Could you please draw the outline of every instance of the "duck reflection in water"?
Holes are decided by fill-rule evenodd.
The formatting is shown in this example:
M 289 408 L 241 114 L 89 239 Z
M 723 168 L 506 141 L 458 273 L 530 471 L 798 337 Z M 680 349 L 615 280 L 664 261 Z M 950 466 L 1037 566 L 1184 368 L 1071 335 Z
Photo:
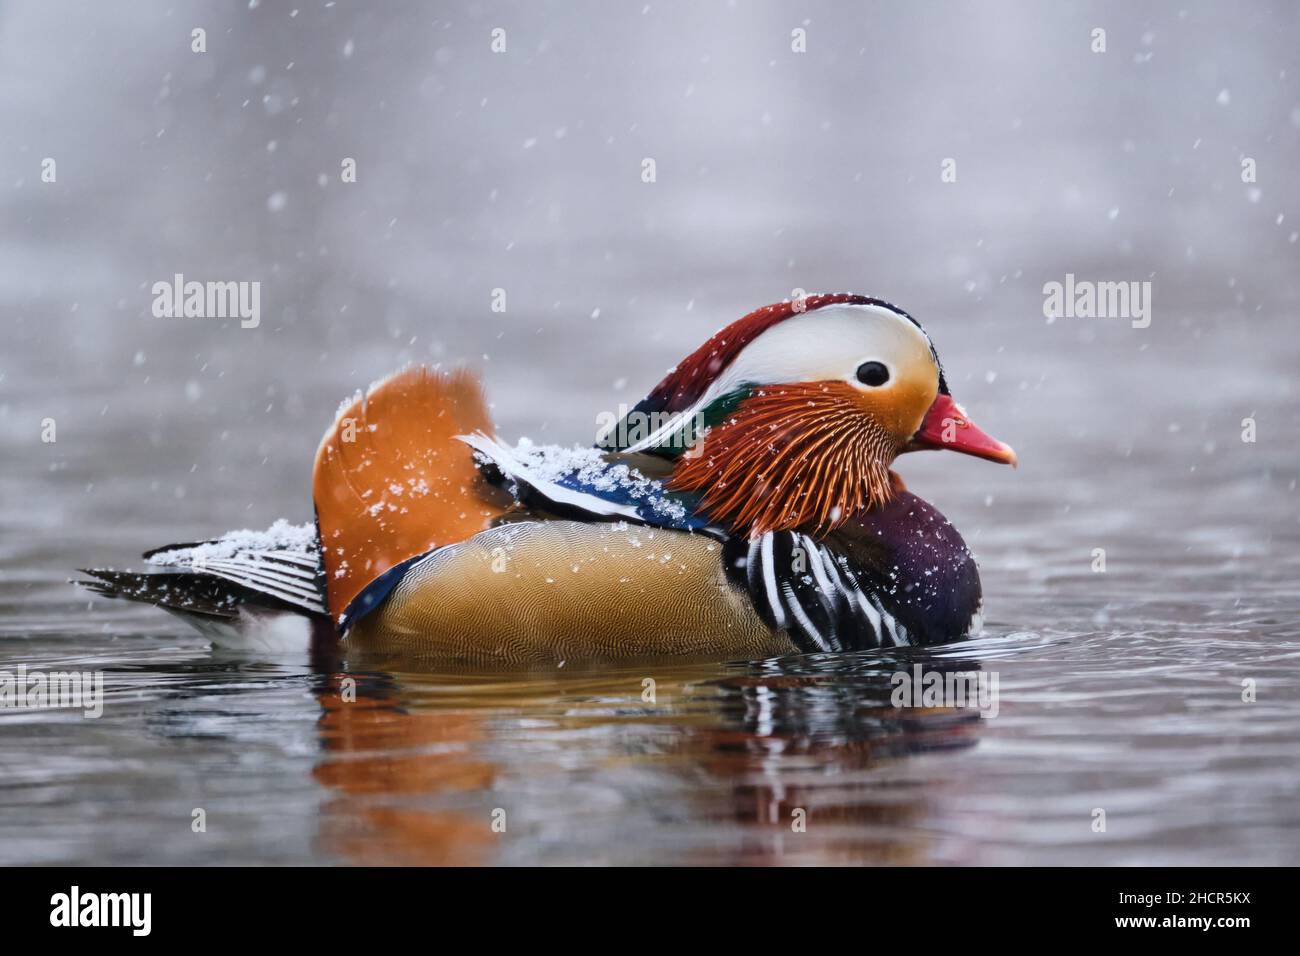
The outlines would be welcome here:
M 929 813 L 926 790 L 897 772 L 905 757 L 974 747 L 982 721 L 976 706 L 897 706 L 899 677 L 921 663 L 927 673 L 981 675 L 977 660 L 876 652 L 787 658 L 724 666 L 647 665 L 639 670 L 510 676 L 332 671 L 320 686 L 322 756 L 314 768 L 315 779 L 334 794 L 322 808 L 321 848 L 349 862 L 368 864 L 440 864 L 638 862 L 643 859 L 610 854 L 610 833 L 652 831 L 644 862 L 710 863 L 925 863 L 927 840 L 916 836 Z

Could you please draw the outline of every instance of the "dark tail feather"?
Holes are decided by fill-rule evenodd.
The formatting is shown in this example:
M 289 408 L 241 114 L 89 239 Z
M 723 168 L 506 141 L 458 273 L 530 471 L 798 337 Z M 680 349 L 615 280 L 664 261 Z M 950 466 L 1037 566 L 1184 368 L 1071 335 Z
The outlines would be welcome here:
M 97 580 L 79 580 L 75 583 L 105 597 L 148 603 L 165 609 L 214 619 L 231 620 L 238 617 L 240 608 L 248 606 L 306 614 L 302 608 L 264 593 L 247 588 L 208 574 L 186 571 L 169 571 L 146 573 L 100 569 L 80 569 L 82 573 L 91 576 Z
M 334 632 L 324 602 L 324 583 L 315 525 L 292 526 L 281 519 L 264 532 L 235 531 L 214 540 L 154 549 L 144 556 L 159 569 L 148 573 L 102 569 L 82 569 L 91 579 L 72 582 L 102 596 L 150 604 L 183 618 L 216 644 L 277 651 L 306 646 L 308 641 L 331 644 Z

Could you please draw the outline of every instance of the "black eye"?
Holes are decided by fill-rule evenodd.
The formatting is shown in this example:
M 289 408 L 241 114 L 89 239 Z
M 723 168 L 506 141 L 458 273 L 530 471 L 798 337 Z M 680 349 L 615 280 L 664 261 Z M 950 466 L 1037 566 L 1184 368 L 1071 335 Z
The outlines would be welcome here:
M 857 379 L 866 385 L 876 387 L 885 384 L 889 379 L 889 370 L 883 363 L 876 361 L 868 361 L 859 366 L 856 372 Z

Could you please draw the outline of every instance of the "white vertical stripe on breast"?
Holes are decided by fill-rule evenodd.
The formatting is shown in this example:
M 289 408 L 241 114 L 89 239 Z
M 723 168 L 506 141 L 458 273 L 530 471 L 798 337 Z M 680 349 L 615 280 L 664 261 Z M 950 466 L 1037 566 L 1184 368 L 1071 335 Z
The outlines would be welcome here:
M 867 617 L 876 635 L 878 642 L 883 644 L 883 632 L 881 628 L 881 616 L 867 599 L 852 574 L 845 557 L 837 555 L 837 560 L 843 568 L 845 577 L 848 581 L 852 589 L 851 593 L 855 602 Z
M 776 584 L 772 551 L 772 533 L 766 533 L 761 540 L 761 555 L 762 573 L 766 595 L 774 616 L 778 629 L 784 629 L 787 625 L 786 618 Z

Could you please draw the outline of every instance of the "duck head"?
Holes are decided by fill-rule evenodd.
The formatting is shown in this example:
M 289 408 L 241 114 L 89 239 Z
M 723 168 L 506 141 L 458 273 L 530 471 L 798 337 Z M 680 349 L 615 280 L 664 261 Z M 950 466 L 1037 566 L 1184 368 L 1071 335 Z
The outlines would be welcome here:
M 654 452 L 676 458 L 670 488 L 699 496 L 697 509 L 749 536 L 796 528 L 824 535 L 856 515 L 885 506 L 902 485 L 889 468 L 900 453 L 925 449 L 943 449 L 1015 465 L 1014 450 L 983 432 L 951 397 L 936 350 L 921 325 L 904 311 L 881 300 L 855 294 L 823 294 L 760 308 L 722 329 L 678 365 L 634 411 L 669 416 L 669 422 L 626 450 Z

